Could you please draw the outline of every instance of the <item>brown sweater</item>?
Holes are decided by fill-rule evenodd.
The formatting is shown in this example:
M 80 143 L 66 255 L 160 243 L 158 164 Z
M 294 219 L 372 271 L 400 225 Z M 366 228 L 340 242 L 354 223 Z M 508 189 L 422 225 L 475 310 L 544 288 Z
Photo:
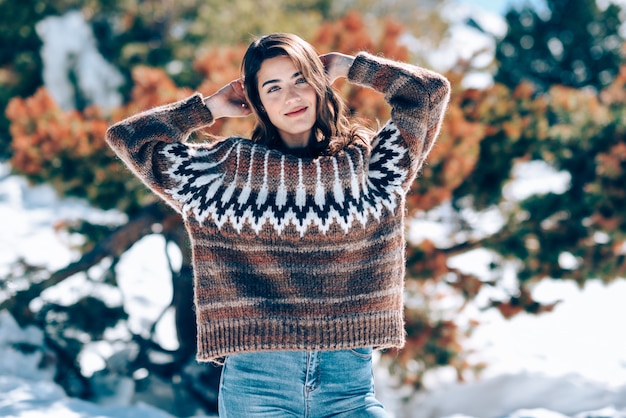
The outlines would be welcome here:
M 360 52 L 349 71 L 348 81 L 381 91 L 392 108 L 391 119 L 371 140 L 371 151 L 355 142 L 336 154 L 312 159 L 297 158 L 238 137 L 200 144 L 184 143 L 191 133 L 214 122 L 199 93 L 178 102 L 141 113 L 112 126 L 107 133 L 107 142 L 139 178 L 182 215 L 192 243 L 198 340 L 198 361 L 210 361 L 237 352 L 268 350 L 326 350 L 373 346 L 378 348 L 401 347 L 405 340 L 403 312 L 403 286 L 405 267 L 404 208 L 406 194 L 437 137 L 449 97 L 450 83 L 437 73 Z

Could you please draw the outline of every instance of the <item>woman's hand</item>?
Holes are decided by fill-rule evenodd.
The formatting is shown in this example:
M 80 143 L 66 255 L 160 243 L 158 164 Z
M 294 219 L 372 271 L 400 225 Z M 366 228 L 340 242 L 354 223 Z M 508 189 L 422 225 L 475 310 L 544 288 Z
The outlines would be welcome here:
M 324 64 L 325 70 L 329 77 L 331 84 L 339 78 L 346 78 L 353 63 L 355 58 L 352 56 L 336 52 L 333 52 L 319 56 L 323 64 Z
M 250 106 L 244 94 L 243 79 L 238 79 L 232 81 L 228 84 L 212 95 L 204 99 L 205 104 L 209 109 L 214 119 L 226 117 L 246 117 L 252 113 Z

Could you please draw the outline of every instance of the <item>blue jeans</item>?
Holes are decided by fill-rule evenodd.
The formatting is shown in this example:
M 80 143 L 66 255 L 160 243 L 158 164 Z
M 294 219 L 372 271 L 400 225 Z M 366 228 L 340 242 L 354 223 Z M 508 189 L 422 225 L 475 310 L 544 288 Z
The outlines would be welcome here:
M 357 348 L 359 349 L 332 351 L 284 351 L 245 353 L 228 356 L 223 366 L 219 392 L 219 416 L 223 418 L 242 418 L 269 417 L 273 418 L 294 417 L 308 418 L 337 417 L 371 417 L 386 418 L 387 415 L 381 403 L 375 399 L 373 381 L 371 348 Z

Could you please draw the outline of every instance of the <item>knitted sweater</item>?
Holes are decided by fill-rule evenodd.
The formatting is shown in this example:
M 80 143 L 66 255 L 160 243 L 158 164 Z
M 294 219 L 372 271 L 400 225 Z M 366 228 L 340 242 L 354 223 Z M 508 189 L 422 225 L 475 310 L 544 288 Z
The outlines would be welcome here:
M 107 143 L 142 181 L 182 215 L 192 246 L 199 361 L 211 361 L 233 353 L 266 350 L 329 350 L 371 346 L 379 348 L 400 347 L 404 344 L 403 291 L 405 267 L 404 206 L 407 193 L 438 134 L 449 97 L 449 82 L 438 73 L 360 52 L 349 70 L 348 81 L 382 92 L 391 107 L 391 119 L 371 140 L 370 149 L 356 141 L 330 157 L 298 158 L 239 137 L 193 144 L 185 142 L 191 133 L 214 122 L 200 94 L 135 115 L 108 128 Z

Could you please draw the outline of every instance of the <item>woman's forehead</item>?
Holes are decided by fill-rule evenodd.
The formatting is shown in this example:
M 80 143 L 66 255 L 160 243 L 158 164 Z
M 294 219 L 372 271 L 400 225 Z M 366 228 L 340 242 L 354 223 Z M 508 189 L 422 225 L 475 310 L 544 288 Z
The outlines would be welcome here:
M 291 58 L 287 56 L 278 56 L 264 60 L 260 67 L 257 78 L 259 84 L 261 85 L 270 80 L 275 80 L 283 81 L 292 77 L 299 72 Z

